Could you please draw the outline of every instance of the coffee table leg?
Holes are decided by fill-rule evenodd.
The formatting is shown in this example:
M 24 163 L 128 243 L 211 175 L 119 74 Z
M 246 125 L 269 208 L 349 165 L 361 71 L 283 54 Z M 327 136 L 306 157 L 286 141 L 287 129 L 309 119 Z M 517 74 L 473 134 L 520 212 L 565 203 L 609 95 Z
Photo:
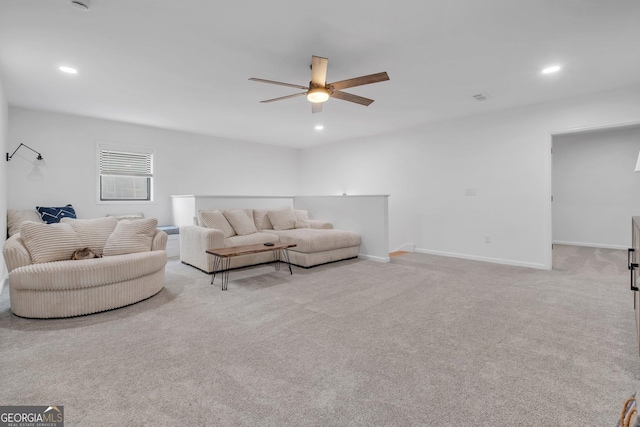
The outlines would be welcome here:
M 283 252 L 285 262 L 287 263 L 289 267 L 290 273 L 292 276 L 292 271 L 291 264 L 289 256 L 289 252 L 287 248 L 284 248 L 280 250 Z
M 214 264 L 211 282 L 210 284 L 213 285 L 216 274 L 219 269 L 220 265 L 220 257 L 216 256 L 214 256 Z
M 275 263 L 275 271 L 279 271 L 280 269 L 280 250 L 272 250 L 273 254 Z
M 223 258 L 222 284 L 222 290 L 224 291 L 228 289 L 229 274 L 231 257 Z

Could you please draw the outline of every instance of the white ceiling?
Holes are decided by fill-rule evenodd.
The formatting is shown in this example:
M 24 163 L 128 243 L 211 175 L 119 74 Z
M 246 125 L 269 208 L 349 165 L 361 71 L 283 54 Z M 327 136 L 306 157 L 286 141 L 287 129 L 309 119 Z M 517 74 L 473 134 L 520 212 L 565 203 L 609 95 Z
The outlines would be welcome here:
M 0 77 L 5 87 L 10 105 L 97 117 L 268 144 L 303 147 L 390 132 L 427 123 L 589 93 L 640 83 L 640 0 L 438 0 L 351 1 L 249 0 L 242 1 L 182 0 L 93 0 L 87 13 L 70 6 L 69 0 L 0 0 Z M 376 100 L 368 107 L 330 98 L 321 114 L 311 114 L 311 105 L 302 97 L 266 104 L 257 101 L 297 93 L 296 89 L 247 81 L 250 76 L 305 85 L 310 79 L 311 54 L 329 58 L 328 82 L 384 71 L 388 71 L 390 81 L 345 90 Z M 541 68 L 560 63 L 564 70 L 554 75 L 540 75 Z M 64 75 L 57 68 L 65 63 L 80 70 L 77 76 Z M 471 97 L 482 92 L 490 93 L 491 100 L 480 103 Z M 314 124 L 324 124 L 324 131 L 314 131 Z

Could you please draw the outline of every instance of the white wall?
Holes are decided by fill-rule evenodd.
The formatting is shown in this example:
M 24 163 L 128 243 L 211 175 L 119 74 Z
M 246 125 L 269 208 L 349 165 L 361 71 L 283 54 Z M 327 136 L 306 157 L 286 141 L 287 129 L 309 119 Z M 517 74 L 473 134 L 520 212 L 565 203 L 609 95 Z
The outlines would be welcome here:
M 6 230 L 7 191 L 7 161 L 0 161 L 0 230 Z M 5 153 L 7 150 L 7 134 L 8 106 L 3 85 L 0 79 L 0 152 Z M 7 277 L 6 267 L 2 253 L 0 253 L 0 294 Z M 2 233 L 1 238 L 3 245 L 6 238 L 6 231 Z
M 194 224 L 194 219 L 200 210 L 227 209 L 270 209 L 279 208 L 285 206 L 294 206 L 294 199 L 292 195 L 286 196 L 227 196 L 205 195 L 171 195 L 172 209 L 172 223 L 177 226 L 186 226 Z
M 302 150 L 300 154 L 300 179 L 299 194 L 389 194 L 390 251 L 415 242 L 416 250 L 473 259 L 540 268 L 551 268 L 551 133 L 575 128 L 592 127 L 640 121 L 640 85 L 596 94 L 428 125 L 396 133 Z M 464 196 L 467 188 L 476 188 L 477 196 Z M 485 236 L 491 236 L 492 243 L 485 243 Z
M 388 195 L 369 195 L 353 196 L 335 195 L 333 196 L 296 196 L 294 201 L 296 209 L 308 210 L 310 219 L 317 219 L 331 222 L 335 229 L 349 230 L 360 234 L 361 240 L 359 251 L 359 257 L 381 262 L 389 262 L 388 239 Z
M 294 194 L 297 177 L 297 151 L 291 148 L 275 147 L 105 120 L 11 107 L 9 111 L 9 145 L 16 148 L 21 141 L 42 153 L 47 163 L 44 182 L 29 181 L 26 177 L 30 169 L 31 154 L 23 149 L 8 165 L 9 186 L 8 193 L 8 207 L 15 209 L 33 209 L 36 205 L 55 206 L 72 203 L 79 217 L 90 218 L 113 213 L 143 212 L 147 217 L 157 217 L 161 224 L 170 224 L 172 214 L 170 195 L 177 194 L 257 195 Z M 97 204 L 96 141 L 155 148 L 155 202 L 143 204 Z
M 142 211 L 166 224 L 171 218 L 170 194 L 259 195 L 288 194 L 308 195 L 325 194 L 389 194 L 389 251 L 414 242 L 417 250 L 460 257 L 541 268 L 551 268 L 551 134 L 572 129 L 640 122 L 640 85 L 591 95 L 428 125 L 386 135 L 300 150 L 273 147 L 89 118 L 15 108 L 9 108 L 9 149 L 23 142 L 42 152 L 48 163 L 45 182 L 35 183 L 27 180 L 28 163 L 18 158 L 8 164 L 8 206 L 18 209 L 73 203 L 81 217 L 89 218 L 106 214 Z M 151 205 L 100 205 L 96 203 L 95 141 L 102 141 L 155 147 L 157 161 L 156 202 Z M 464 196 L 467 188 L 476 188 L 477 196 Z M 491 236 L 492 243 L 485 243 L 485 236 Z
M 554 202 L 552 206 L 553 212 L 553 237 L 554 243 L 625 249 L 631 245 L 630 225 L 632 216 L 640 214 L 640 174 L 634 171 L 640 148 L 640 127 L 632 127 L 553 136 L 553 173 L 552 178 Z

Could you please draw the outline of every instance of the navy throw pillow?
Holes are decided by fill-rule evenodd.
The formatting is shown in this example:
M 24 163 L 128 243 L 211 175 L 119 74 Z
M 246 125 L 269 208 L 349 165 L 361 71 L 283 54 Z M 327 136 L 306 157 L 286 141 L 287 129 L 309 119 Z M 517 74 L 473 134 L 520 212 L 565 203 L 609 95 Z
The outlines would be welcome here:
M 59 223 L 62 218 L 70 218 L 77 219 L 76 215 L 73 205 L 69 204 L 64 207 L 43 207 L 37 206 L 36 209 L 40 215 L 41 218 L 46 224 Z

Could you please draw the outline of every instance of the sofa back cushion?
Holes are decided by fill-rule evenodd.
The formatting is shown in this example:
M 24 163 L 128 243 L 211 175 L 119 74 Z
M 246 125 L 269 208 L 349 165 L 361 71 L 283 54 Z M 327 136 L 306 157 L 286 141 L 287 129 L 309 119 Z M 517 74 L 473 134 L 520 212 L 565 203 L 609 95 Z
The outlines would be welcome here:
M 198 215 L 199 221 L 204 227 L 222 230 L 226 238 L 231 237 L 237 234 L 221 211 L 217 210 L 199 210 Z
M 114 230 L 109 236 L 104 247 L 103 256 L 109 256 L 120 255 L 134 253 L 150 251 L 152 242 L 157 226 L 157 219 L 153 218 L 148 219 L 126 220 L 118 221 Z
M 234 230 L 238 236 L 244 236 L 258 232 L 251 214 L 251 217 L 246 210 L 240 209 L 233 209 L 231 210 L 223 210 L 223 214 Z
M 268 211 L 268 216 L 274 230 L 286 230 L 295 228 L 296 220 L 297 219 L 293 209 L 290 205 L 279 209 L 273 209 Z
M 103 254 L 103 250 L 108 238 L 112 234 L 118 223 L 116 217 L 111 216 L 102 218 L 88 219 L 76 219 L 64 218 L 59 222 L 69 224 L 75 231 L 83 247 L 87 247 L 98 254 Z
M 20 232 L 20 228 L 21 224 L 25 221 L 31 221 L 35 222 L 42 223 L 42 220 L 39 214 L 35 209 L 25 210 L 19 210 L 7 209 L 7 220 L 8 236 L 10 237 Z
M 70 225 L 65 223 L 47 224 L 39 222 L 25 221 L 20 228 L 20 235 L 34 263 L 41 263 L 65 260 L 70 260 L 74 251 L 83 247 L 75 231 Z
M 268 209 L 253 209 L 253 217 L 257 230 L 273 230 L 273 226 L 269 219 L 268 214 Z
M 309 219 L 307 210 L 304 210 L 294 209 L 294 213 L 296 217 L 296 222 L 295 227 L 296 229 L 305 228 L 310 228 L 310 224 L 308 221 Z

